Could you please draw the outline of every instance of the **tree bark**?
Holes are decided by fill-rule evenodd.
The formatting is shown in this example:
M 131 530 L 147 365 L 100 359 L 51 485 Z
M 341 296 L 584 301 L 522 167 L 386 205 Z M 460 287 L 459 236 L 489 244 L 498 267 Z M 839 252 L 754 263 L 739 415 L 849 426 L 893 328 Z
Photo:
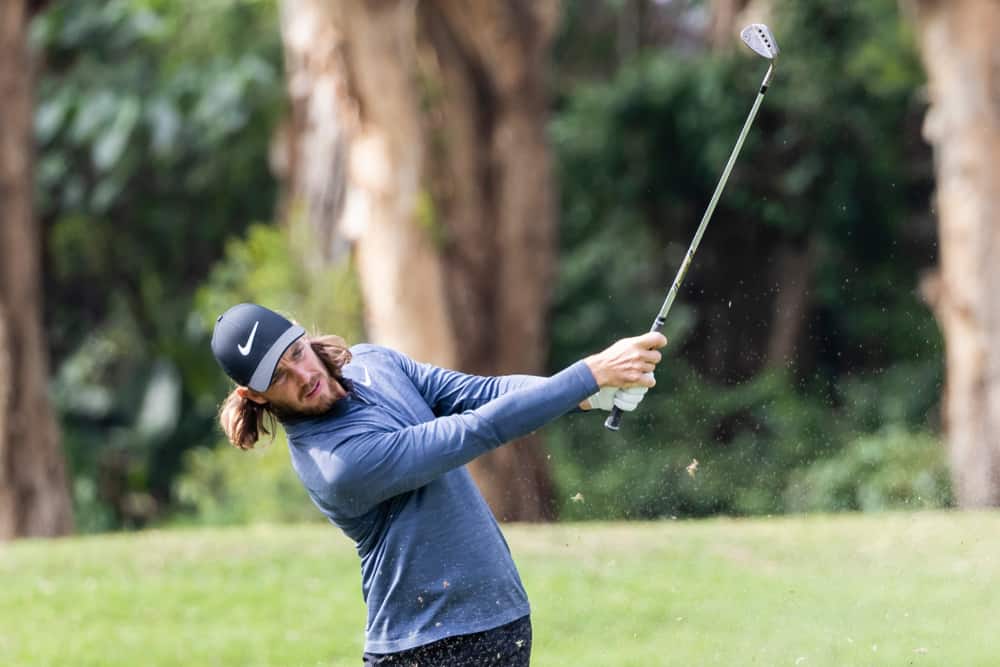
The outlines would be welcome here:
M 711 0 L 710 7 L 710 20 L 708 28 L 708 36 L 709 42 L 714 49 L 726 51 L 734 49 L 739 42 L 738 36 L 743 27 L 751 23 L 769 23 L 773 12 L 773 0 Z
M 543 78 L 546 51 L 556 23 L 557 3 L 522 0 L 503 3 L 435 2 L 380 0 L 344 3 L 331 0 L 285 0 L 283 26 L 293 117 L 306 118 L 307 132 L 291 130 L 285 153 L 305 159 L 309 133 L 337 136 L 334 148 L 297 173 L 323 173 L 342 184 L 311 185 L 288 169 L 296 210 L 322 211 L 314 224 L 352 242 L 362 287 L 369 337 L 421 360 L 478 374 L 539 373 L 544 369 L 547 312 L 555 260 L 554 194 L 544 127 L 547 108 Z M 497 517 L 507 520 L 544 520 L 552 517 L 552 489 L 544 454 L 533 437 L 501 448 L 469 466 Z M 342 188 L 344 195 L 331 210 L 311 205 L 320 192 Z
M 997 222 L 1000 211 L 1000 174 L 995 163 L 1000 151 L 1000 61 L 997 46 L 1000 42 L 1000 3 L 977 0 L 904 0 L 903 7 L 911 12 L 929 81 L 930 106 L 924 123 L 924 136 L 934 148 L 939 236 L 939 268 L 937 277 L 925 281 L 925 294 L 931 297 L 932 306 L 944 333 L 946 356 L 946 381 L 943 414 L 956 500 L 963 508 L 1000 505 L 1000 355 L 996 344 L 1000 339 L 1000 229 Z
M 47 394 L 48 363 L 41 317 L 40 235 L 32 210 L 32 80 L 33 64 L 26 41 L 28 10 L 25 0 L 9 0 L 0 5 L 0 98 L 3 102 L 0 126 L 0 247 L 4 255 L 0 267 L 0 540 L 23 536 L 57 536 L 72 532 L 72 515 L 65 465 L 59 442 L 59 434 Z
M 774 274 L 775 285 L 779 285 L 773 300 L 766 356 L 766 367 L 771 368 L 788 367 L 798 360 L 798 347 L 809 313 L 811 290 L 816 261 L 816 244 L 811 241 L 801 248 L 785 244 L 777 250 Z

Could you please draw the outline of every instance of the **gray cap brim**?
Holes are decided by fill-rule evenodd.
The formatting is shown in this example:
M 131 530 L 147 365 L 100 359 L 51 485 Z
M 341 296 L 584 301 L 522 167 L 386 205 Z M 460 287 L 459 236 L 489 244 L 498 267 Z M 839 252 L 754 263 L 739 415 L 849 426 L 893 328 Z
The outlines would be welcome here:
M 305 330 L 300 326 L 295 325 L 283 333 L 272 345 L 259 362 L 250 380 L 248 387 L 259 392 L 265 392 L 270 385 L 275 370 L 282 356 L 289 346 L 305 334 Z

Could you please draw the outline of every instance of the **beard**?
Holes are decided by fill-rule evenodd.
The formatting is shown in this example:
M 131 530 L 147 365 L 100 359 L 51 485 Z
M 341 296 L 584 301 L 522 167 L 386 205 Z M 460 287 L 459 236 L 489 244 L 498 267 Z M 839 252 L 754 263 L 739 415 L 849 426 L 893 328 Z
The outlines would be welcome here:
M 268 405 L 271 412 L 281 421 L 306 417 L 318 416 L 327 412 L 338 399 L 332 398 L 319 404 L 308 406 L 293 406 L 272 401 Z
M 335 403 L 346 395 L 341 383 L 337 382 L 337 378 L 328 377 L 323 379 L 329 390 L 329 396 L 317 403 L 307 405 L 286 403 L 281 401 L 271 400 L 268 404 L 268 409 L 281 421 L 306 417 L 312 417 L 324 414 L 330 410 Z

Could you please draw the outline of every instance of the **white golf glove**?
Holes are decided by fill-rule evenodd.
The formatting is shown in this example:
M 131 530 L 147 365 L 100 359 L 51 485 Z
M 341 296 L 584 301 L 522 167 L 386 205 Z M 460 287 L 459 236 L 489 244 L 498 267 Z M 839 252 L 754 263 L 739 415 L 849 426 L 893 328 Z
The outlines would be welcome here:
M 643 399 L 648 390 L 646 386 L 635 386 L 629 388 L 607 387 L 602 388 L 588 399 L 592 409 L 598 409 L 610 412 L 613 407 L 617 407 L 623 411 L 628 412 L 634 411 Z

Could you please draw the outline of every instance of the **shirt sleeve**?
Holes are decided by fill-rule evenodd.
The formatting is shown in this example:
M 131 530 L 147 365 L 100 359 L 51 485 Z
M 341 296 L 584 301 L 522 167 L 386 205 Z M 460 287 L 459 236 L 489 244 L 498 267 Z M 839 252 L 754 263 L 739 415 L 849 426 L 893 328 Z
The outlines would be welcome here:
M 484 376 L 470 375 L 424 363 L 417 362 L 397 352 L 389 351 L 437 417 L 475 409 L 505 394 L 545 381 L 544 377 L 528 375 Z
M 538 378 L 483 404 L 476 409 L 436 418 L 427 422 L 390 432 L 371 432 L 351 437 L 329 455 L 336 458 L 325 462 L 328 473 L 334 473 L 335 479 L 327 478 L 333 504 L 353 515 L 360 515 L 382 501 L 404 492 L 419 488 L 448 471 L 462 466 L 479 456 L 515 438 L 528 434 L 570 410 L 597 389 L 596 381 L 586 364 L 582 361 L 549 378 Z

